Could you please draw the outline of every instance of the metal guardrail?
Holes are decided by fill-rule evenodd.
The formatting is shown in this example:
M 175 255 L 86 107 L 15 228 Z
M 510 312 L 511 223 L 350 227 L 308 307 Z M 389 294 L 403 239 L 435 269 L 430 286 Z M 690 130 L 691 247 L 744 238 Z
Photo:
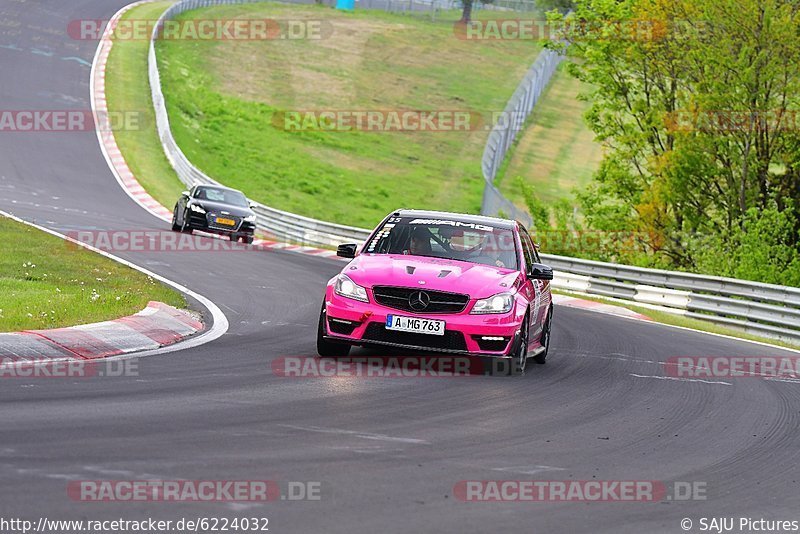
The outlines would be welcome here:
M 553 286 L 591 295 L 605 296 L 650 305 L 658 305 L 665 310 L 770 337 L 800 343 L 800 289 L 733 279 L 643 268 L 558 256 L 542 254 L 542 258 L 557 271 Z M 484 175 L 493 179 L 504 155 L 561 59 L 556 53 L 545 51 L 537 60 L 506 109 L 506 117 L 514 120 L 509 128 L 494 129 L 484 155 Z M 319 246 L 334 246 L 343 242 L 364 242 L 369 234 L 369 230 L 329 223 L 293 214 L 258 204 L 256 210 L 259 226 L 278 237 L 297 243 Z M 218 183 L 193 165 L 177 145 L 171 133 L 157 66 L 154 42 L 151 38 L 149 54 L 149 76 L 159 135 L 166 155 L 185 185 Z M 184 0 L 175 4 L 164 13 L 155 28 L 153 38 L 159 32 L 163 21 L 184 11 L 213 5 L 246 3 L 259 0 Z M 487 179 L 491 199 L 501 207 L 503 198 Z M 509 207 L 504 207 L 507 215 L 515 215 Z
M 542 259 L 557 271 L 554 287 L 588 294 L 615 298 L 660 307 L 666 311 L 712 322 L 719 325 L 743 329 L 751 333 L 796 343 L 800 342 L 800 288 L 781 286 L 734 279 L 628 266 L 560 256 L 541 254 Z
M 553 75 L 558 65 L 565 57 L 561 54 L 545 48 L 540 54 L 525 76 L 496 122 L 487 140 L 482 159 L 482 172 L 486 182 L 484 190 L 481 214 L 495 216 L 501 213 L 505 216 L 525 223 L 530 228 L 533 222 L 530 215 L 519 209 L 498 190 L 494 183 L 497 173 L 517 135 L 523 128 L 527 119 Z

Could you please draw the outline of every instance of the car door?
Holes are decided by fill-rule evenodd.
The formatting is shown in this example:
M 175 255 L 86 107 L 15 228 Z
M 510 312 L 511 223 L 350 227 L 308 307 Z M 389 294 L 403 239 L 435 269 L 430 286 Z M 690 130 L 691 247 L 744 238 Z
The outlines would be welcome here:
M 544 322 L 546 306 L 549 306 L 549 286 L 544 281 L 530 279 L 527 274 L 531 265 L 535 263 L 539 263 L 538 255 L 527 231 L 521 224 L 520 227 L 520 239 L 525 263 L 524 270 L 526 282 L 531 287 L 531 309 L 529 329 L 529 339 L 534 340 L 538 339 L 542 332 Z

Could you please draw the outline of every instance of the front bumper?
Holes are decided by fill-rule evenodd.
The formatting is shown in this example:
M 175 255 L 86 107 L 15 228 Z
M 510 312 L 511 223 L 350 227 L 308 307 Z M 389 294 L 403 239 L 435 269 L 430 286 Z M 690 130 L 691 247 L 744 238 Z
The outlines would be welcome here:
M 257 224 L 245 221 L 239 217 L 231 217 L 235 222 L 235 226 L 228 226 L 218 225 L 213 222 L 217 214 L 210 212 L 205 214 L 189 211 L 188 222 L 188 227 L 194 230 L 198 230 L 223 235 L 228 235 L 235 234 L 239 236 L 250 236 L 254 235 Z M 221 216 L 227 218 L 228 216 Z
M 326 339 L 356 345 L 379 345 L 417 351 L 428 351 L 455 354 L 508 358 L 513 350 L 524 316 L 517 317 L 514 311 L 504 314 L 470 315 L 467 311 L 455 314 L 419 314 L 386 307 L 372 301 L 367 303 L 338 296 L 329 285 L 326 294 Z M 389 314 L 442 320 L 446 323 L 444 335 L 419 334 L 394 331 L 385 329 L 386 319 Z M 470 303 L 466 310 L 472 309 Z

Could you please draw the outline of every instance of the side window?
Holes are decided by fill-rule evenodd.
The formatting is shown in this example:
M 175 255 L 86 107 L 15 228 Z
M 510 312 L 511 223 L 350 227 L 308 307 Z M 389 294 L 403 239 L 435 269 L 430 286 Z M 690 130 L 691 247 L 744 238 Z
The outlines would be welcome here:
M 527 231 L 521 224 L 519 228 L 520 232 L 520 238 L 522 245 L 523 254 L 525 261 L 526 266 L 525 270 L 534 263 L 536 263 L 535 258 L 535 251 Z
M 524 227 L 520 226 L 521 231 L 524 236 L 523 241 L 529 244 L 532 256 L 535 263 L 541 263 L 541 261 L 538 252 L 538 247 L 534 244 L 532 239 L 530 235 Z

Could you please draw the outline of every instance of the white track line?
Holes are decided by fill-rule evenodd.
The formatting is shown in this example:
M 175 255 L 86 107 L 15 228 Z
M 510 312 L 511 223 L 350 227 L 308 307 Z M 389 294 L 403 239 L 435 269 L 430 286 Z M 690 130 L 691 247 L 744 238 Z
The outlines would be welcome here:
M 673 381 L 690 382 L 694 382 L 707 384 L 711 384 L 731 386 L 732 384 L 728 382 L 722 381 L 713 381 L 698 379 L 684 378 L 663 376 L 647 375 L 642 375 L 631 373 L 628 374 L 633 377 L 642 378 L 648 378 L 652 379 Z

